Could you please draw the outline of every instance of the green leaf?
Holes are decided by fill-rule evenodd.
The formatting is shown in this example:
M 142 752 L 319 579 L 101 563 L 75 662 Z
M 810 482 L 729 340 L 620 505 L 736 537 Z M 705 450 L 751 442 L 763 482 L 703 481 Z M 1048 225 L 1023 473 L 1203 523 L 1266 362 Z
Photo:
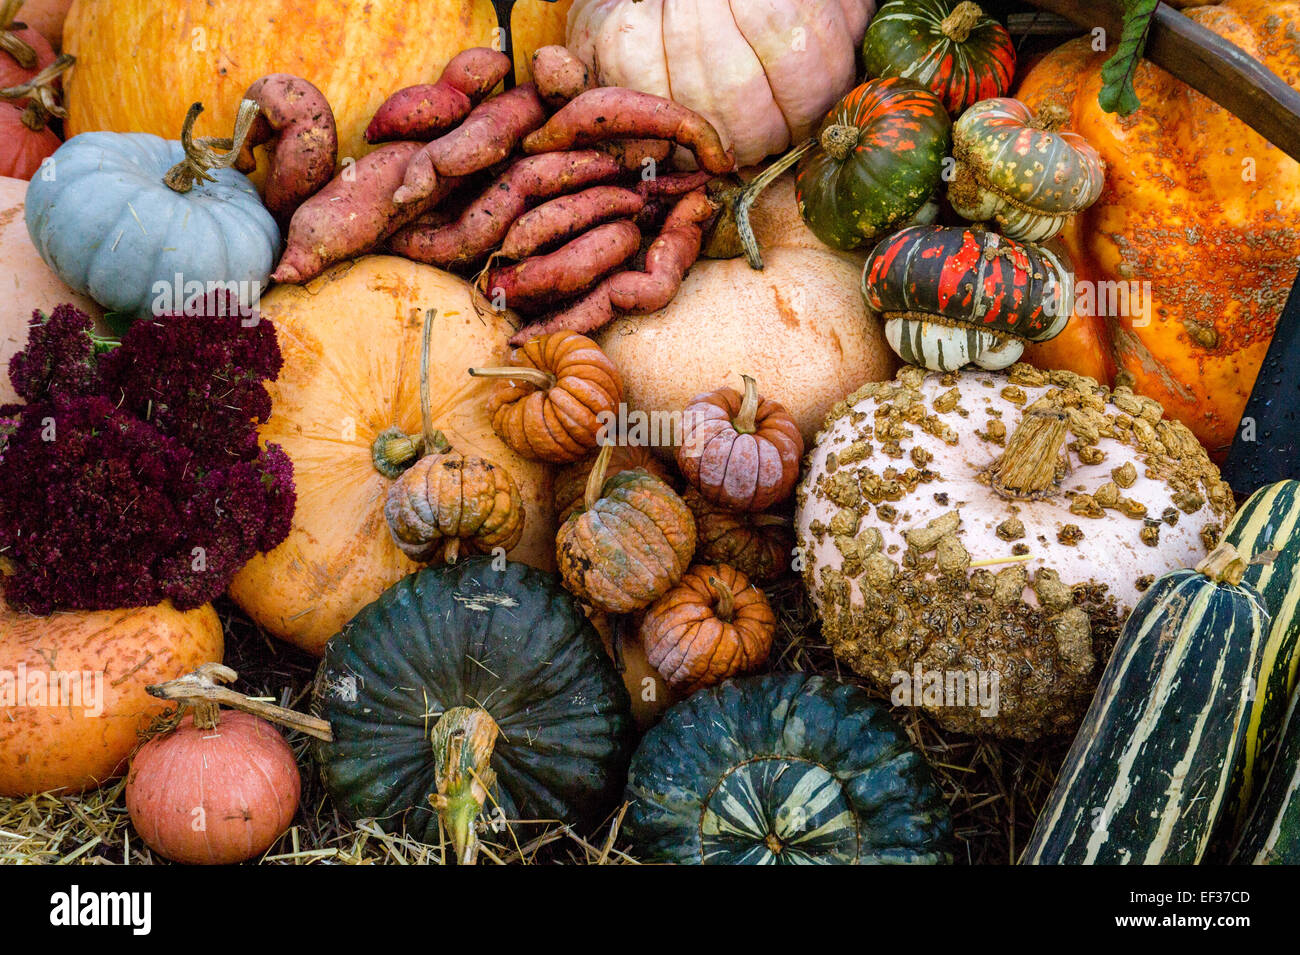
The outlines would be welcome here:
M 104 323 L 115 337 L 119 339 L 123 337 L 134 322 L 136 317 L 133 312 L 125 311 L 112 311 L 105 314 L 103 318 Z
M 1119 44 L 1101 69 L 1103 84 L 1098 97 L 1099 104 L 1104 111 L 1126 116 L 1135 111 L 1140 105 L 1133 84 L 1133 77 L 1142 56 L 1151 22 L 1160 0 L 1124 0 L 1123 28 Z

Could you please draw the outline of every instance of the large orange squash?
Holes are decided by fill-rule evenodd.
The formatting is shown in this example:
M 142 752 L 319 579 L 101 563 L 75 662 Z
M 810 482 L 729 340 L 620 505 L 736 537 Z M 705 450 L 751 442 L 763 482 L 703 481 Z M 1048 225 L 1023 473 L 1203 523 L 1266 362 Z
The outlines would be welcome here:
M 548 466 L 516 456 L 494 432 L 487 404 L 495 382 L 470 376 L 467 369 L 504 363 L 513 329 L 508 314 L 475 310 L 468 282 L 433 267 L 390 256 L 371 256 L 336 266 L 306 286 L 276 286 L 261 300 L 261 319 L 275 322 L 285 363 L 278 379 L 269 385 L 273 414 L 260 431 L 262 440 L 281 445 L 294 463 L 297 502 L 290 534 L 279 547 L 250 561 L 231 582 L 230 594 L 264 629 L 315 654 L 358 612 L 392 584 L 419 568 L 394 543 L 383 509 L 393 480 L 377 471 L 373 461 L 376 438 L 394 426 L 409 435 L 421 434 L 420 361 L 425 310 L 436 307 L 430 350 L 431 418 L 455 451 L 484 458 L 506 469 L 517 485 L 525 511 L 523 537 L 509 555 L 545 569 L 554 566 L 554 507 Z
M 220 662 L 224 651 L 220 619 L 209 604 L 183 614 L 167 602 L 150 608 L 95 612 L 58 613 L 48 617 L 36 617 L 10 609 L 0 597 L 0 797 L 24 796 L 53 789 L 75 792 L 94 787 L 120 773 L 151 720 L 171 705 L 146 694 L 145 686 L 177 678 L 205 662 Z
M 374 112 L 390 93 L 409 85 L 434 81 L 450 58 L 465 47 L 491 44 L 497 23 L 491 0 L 219 0 L 76 0 L 64 28 L 64 49 L 79 59 L 68 79 L 68 135 L 93 130 L 140 131 L 172 138 L 190 104 L 200 100 L 209 111 L 200 122 L 202 134 L 229 135 L 241 95 L 254 80 L 269 72 L 290 72 L 311 81 L 326 94 L 338 121 L 340 158 L 361 156 L 370 151 L 361 134 Z M 518 77 L 527 78 L 530 53 L 539 46 L 563 42 L 566 14 L 572 1 L 519 0 L 512 19 Z
M 1217 458 L 1229 447 L 1296 272 L 1300 253 L 1300 165 L 1219 106 L 1145 60 L 1134 78 L 1141 108 L 1126 119 L 1103 113 L 1097 103 L 1101 65 L 1108 54 L 1091 50 L 1087 37 L 1069 42 L 1048 55 L 1026 75 L 1018 95 L 1033 108 L 1053 102 L 1070 110 L 1070 128 L 1086 137 L 1107 162 L 1106 186 L 1100 200 L 1061 233 L 1080 282 L 1098 284 L 1080 286 L 1075 316 L 1060 337 L 1027 350 L 1025 357 L 1044 368 L 1064 368 L 1108 382 L 1130 377 L 1134 390 L 1159 400 L 1168 414 L 1184 422 Z M 1300 90 L 1300 1 L 1232 0 L 1187 12 L 1195 21 L 1232 41 Z M 1137 305 L 1131 292 L 1150 290 Z

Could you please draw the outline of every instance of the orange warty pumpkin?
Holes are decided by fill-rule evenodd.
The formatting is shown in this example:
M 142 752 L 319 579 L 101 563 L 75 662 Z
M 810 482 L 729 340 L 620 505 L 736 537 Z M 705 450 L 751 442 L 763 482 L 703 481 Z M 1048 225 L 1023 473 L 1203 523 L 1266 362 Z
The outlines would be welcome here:
M 363 3 L 311 0 L 80 0 L 69 13 L 64 29 L 64 49 L 79 59 L 68 81 L 69 136 L 92 130 L 136 131 L 171 137 L 177 119 L 197 100 L 207 107 L 200 133 L 231 129 L 240 97 L 253 81 L 269 73 L 286 72 L 309 80 L 325 94 L 337 117 L 340 157 L 360 158 L 371 150 L 362 137 L 365 126 L 388 95 L 405 86 L 433 82 L 453 55 L 467 47 L 491 45 L 497 22 L 491 0 L 369 0 Z M 538 47 L 563 42 L 566 14 L 572 1 L 519 0 L 512 18 L 517 76 L 526 80 L 532 52 Z
M 76 792 L 95 787 L 121 773 L 141 733 L 168 705 L 146 694 L 145 686 L 178 677 L 204 663 L 221 661 L 224 647 L 220 619 L 209 604 L 183 614 L 168 603 L 149 608 L 96 612 L 61 613 L 39 618 L 10 609 L 0 597 L 0 796 L 23 796 L 54 789 Z
M 765 595 L 740 572 L 725 564 L 691 566 L 682 580 L 647 609 L 640 623 L 639 633 L 649 662 L 657 668 L 672 688 L 688 693 L 717 684 L 730 677 L 754 671 L 767 660 L 777 622 Z
M 298 806 L 301 782 L 292 751 L 274 725 L 255 716 L 237 711 L 223 711 L 210 715 L 197 710 L 186 714 L 174 729 L 148 740 L 133 758 L 126 786 L 126 805 L 135 830 L 152 850 L 173 861 L 191 864 L 229 864 L 257 858 L 289 827 Z
M 586 485 L 597 455 L 593 454 L 588 458 L 565 466 L 557 470 L 553 478 L 554 498 L 558 524 L 562 524 L 574 510 L 582 504 Z M 672 487 L 675 477 L 650 447 L 643 445 L 614 444 L 610 453 L 606 473 L 607 479 L 625 471 L 639 468 Z
M 792 523 L 789 518 L 770 513 L 735 511 L 710 502 L 696 490 L 688 487 L 682 497 L 695 517 L 698 541 L 695 559 L 709 563 L 724 563 L 736 568 L 752 580 L 761 583 L 771 581 L 791 569 L 794 538 Z
M 1086 138 L 1107 162 L 1107 184 L 1098 202 L 1071 222 L 1061 234 L 1078 279 L 1075 315 L 1064 332 L 1053 341 L 1029 347 L 1025 357 L 1041 367 L 1068 369 L 1108 383 L 1130 383 L 1135 391 L 1158 400 L 1169 415 L 1183 422 L 1219 458 L 1229 447 L 1293 280 L 1300 255 L 1300 165 L 1220 107 L 1145 60 L 1137 70 L 1134 85 L 1142 107 L 1126 119 L 1102 112 L 1097 104 L 1101 65 L 1109 54 L 1091 51 L 1088 38 L 1079 38 L 1050 53 L 1027 74 L 1017 95 L 1033 109 L 1056 103 L 1070 111 L 1069 127 Z M 1222 4 L 1188 11 L 1187 16 L 1236 44 L 1300 90 L 1300 1 L 1230 0 Z

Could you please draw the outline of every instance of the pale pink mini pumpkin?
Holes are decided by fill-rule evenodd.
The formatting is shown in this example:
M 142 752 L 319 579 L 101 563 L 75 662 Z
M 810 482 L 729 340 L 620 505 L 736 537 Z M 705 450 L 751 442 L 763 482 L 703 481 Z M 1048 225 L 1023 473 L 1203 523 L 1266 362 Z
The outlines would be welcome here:
M 797 499 L 796 532 L 807 584 L 836 655 L 888 693 L 904 688 L 898 702 L 922 705 L 943 725 L 955 731 L 1027 738 L 1070 729 L 1086 707 L 1122 624 L 1145 588 L 1170 569 L 1194 566 L 1215 544 L 1234 507 L 1230 490 L 1188 428 L 1164 417 L 1159 403 L 1122 387 L 1111 391 L 1089 378 L 1017 364 L 1005 374 L 971 371 L 942 374 L 906 366 L 894 381 L 867 385 L 835 407 L 810 452 Z
M 876 6 L 874 0 L 772 0 L 738 3 L 725 0 L 575 0 L 568 17 L 567 47 L 595 70 L 600 85 L 628 87 L 674 99 L 706 117 L 735 151 L 738 165 L 751 165 L 808 137 L 832 105 L 854 85 L 857 49 Z

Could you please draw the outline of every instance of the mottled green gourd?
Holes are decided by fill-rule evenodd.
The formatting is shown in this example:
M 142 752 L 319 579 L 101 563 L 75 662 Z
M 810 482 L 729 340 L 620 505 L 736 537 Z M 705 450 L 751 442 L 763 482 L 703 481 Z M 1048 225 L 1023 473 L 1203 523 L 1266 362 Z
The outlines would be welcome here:
M 660 724 L 647 732 L 629 767 L 625 828 L 641 859 L 681 864 L 755 864 L 950 863 L 951 825 L 947 808 L 923 758 L 883 707 L 856 687 L 808 674 L 779 674 L 734 680 L 695 694 L 669 709 Z
M 316 712 L 332 726 L 334 741 L 318 743 L 316 754 L 333 803 L 348 819 L 374 818 L 389 832 L 402 828 L 416 840 L 438 844 L 441 824 L 462 863 L 474 861 L 480 826 L 487 820 L 551 819 L 582 827 L 596 825 L 617 803 L 631 747 L 630 700 L 592 625 L 553 575 L 518 563 L 476 556 L 449 566 L 423 570 L 398 582 L 362 611 L 328 642 L 313 694 Z

